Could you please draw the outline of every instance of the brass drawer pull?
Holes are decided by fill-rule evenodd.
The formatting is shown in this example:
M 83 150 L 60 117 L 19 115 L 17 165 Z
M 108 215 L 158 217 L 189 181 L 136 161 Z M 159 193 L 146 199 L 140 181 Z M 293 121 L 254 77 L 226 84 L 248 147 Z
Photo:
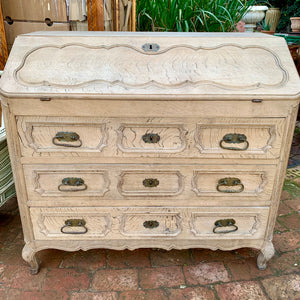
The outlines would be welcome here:
M 153 229 L 158 227 L 159 226 L 159 222 L 155 220 L 148 220 L 150 221 L 145 221 L 143 224 L 144 227 L 146 228 Z
M 62 179 L 62 183 L 58 186 L 58 190 L 64 192 L 72 192 L 83 191 L 87 189 L 87 185 L 85 184 L 83 179 L 74 177 L 69 177 L 71 178 L 66 178 Z M 63 188 L 67 186 L 70 186 L 79 187 L 81 188 L 75 188 L 68 189 Z
M 217 220 L 214 225 L 215 225 L 213 232 L 217 234 L 227 233 L 234 232 L 238 230 L 238 226 L 235 225 L 235 223 L 236 223 L 234 219 L 224 219 L 220 220 Z M 222 228 L 220 227 L 233 227 L 233 229 L 225 230 L 219 230 L 217 231 L 218 228 Z
M 217 189 L 219 192 L 228 193 L 240 193 L 244 191 L 244 186 L 239 178 L 223 178 L 218 181 Z M 236 190 L 234 189 L 221 189 L 219 188 L 223 186 L 229 187 L 236 186 L 240 186 L 240 188 Z
M 86 226 L 85 228 L 86 223 L 85 220 L 81 219 L 69 219 L 65 221 L 65 225 L 61 227 L 61 232 L 64 234 L 83 234 L 87 233 L 88 230 Z M 72 232 L 65 231 L 64 229 L 70 227 L 80 227 L 84 228 L 84 231 Z
M 160 140 L 160 136 L 157 134 L 152 133 L 148 133 L 144 135 L 143 134 L 142 138 L 145 143 L 158 143 Z
M 55 136 L 52 140 L 53 144 L 57 146 L 70 147 L 80 147 L 82 146 L 82 142 L 78 134 L 74 132 L 57 132 Z M 67 142 L 71 143 L 78 142 L 77 144 L 59 143 L 57 143 L 57 141 L 62 142 Z
M 143 185 L 146 187 L 151 187 L 149 188 L 156 187 L 159 185 L 159 180 L 154 178 L 147 178 L 143 180 Z
M 230 133 L 228 134 L 226 134 L 220 142 L 219 144 L 222 149 L 231 150 L 236 150 L 243 151 L 247 150 L 249 146 L 249 141 L 248 143 L 246 135 L 242 134 Z M 243 148 L 236 147 L 230 146 L 224 146 L 224 144 L 241 144 L 243 143 L 245 144 Z

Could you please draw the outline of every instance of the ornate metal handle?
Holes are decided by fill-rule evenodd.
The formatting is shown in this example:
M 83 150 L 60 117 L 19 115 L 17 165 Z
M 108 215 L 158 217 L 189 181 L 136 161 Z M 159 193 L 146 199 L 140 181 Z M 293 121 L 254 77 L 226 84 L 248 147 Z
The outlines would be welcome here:
M 75 132 L 57 132 L 55 136 L 52 140 L 53 144 L 57 146 L 70 147 L 81 147 L 82 145 L 82 141 L 80 140 L 80 136 Z M 57 141 L 62 142 L 71 142 L 69 143 L 79 142 L 76 144 L 58 143 L 57 142 Z
M 86 226 L 85 228 L 86 223 L 85 220 L 81 219 L 69 219 L 65 221 L 65 225 L 61 227 L 61 232 L 64 234 L 83 234 L 87 233 L 88 230 Z M 69 232 L 64 230 L 65 228 L 69 228 L 67 227 L 83 227 L 84 229 L 84 231 L 74 232 Z
M 218 181 L 217 189 L 219 192 L 228 193 L 239 193 L 244 191 L 244 186 L 239 178 L 223 178 Z M 236 190 L 234 189 L 221 189 L 219 188 L 223 186 L 227 186 L 225 187 L 232 186 L 240 186 L 240 188 Z
M 155 220 L 148 220 L 150 221 L 145 221 L 143 224 L 144 227 L 146 228 L 153 229 L 158 227 L 159 226 L 159 222 Z
M 145 143 L 158 143 L 160 140 L 160 136 L 158 134 L 152 133 L 147 133 L 143 135 L 142 138 Z
M 154 178 L 147 178 L 143 180 L 143 185 L 146 187 L 151 187 L 149 188 L 156 187 L 159 185 L 159 180 Z
M 83 191 L 87 189 L 87 185 L 85 184 L 83 179 L 79 178 L 71 177 L 70 178 L 66 178 L 62 179 L 62 183 L 58 186 L 58 190 L 64 192 L 72 192 Z M 75 188 L 71 189 L 65 188 L 63 188 L 67 186 L 72 186 L 81 187 L 79 188 Z
M 226 233 L 234 232 L 238 230 L 238 226 L 235 225 L 235 223 L 236 223 L 234 219 L 224 219 L 220 220 L 217 220 L 214 225 L 215 225 L 213 232 L 217 234 Z M 233 229 L 220 231 L 217 231 L 218 228 L 222 228 L 220 227 L 233 227 Z
M 231 150 L 236 150 L 243 151 L 247 150 L 249 146 L 249 141 L 248 143 L 246 135 L 242 134 L 230 133 L 228 134 L 226 134 L 220 142 L 219 144 L 222 149 Z M 224 143 L 233 144 L 240 144 L 244 143 L 245 144 L 243 148 L 228 146 L 224 146 Z

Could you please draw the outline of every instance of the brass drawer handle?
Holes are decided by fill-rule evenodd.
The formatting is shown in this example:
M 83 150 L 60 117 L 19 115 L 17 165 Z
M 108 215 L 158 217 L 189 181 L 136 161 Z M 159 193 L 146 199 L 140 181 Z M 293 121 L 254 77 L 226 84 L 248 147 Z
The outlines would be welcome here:
M 75 132 L 57 132 L 55 136 L 52 140 L 53 144 L 57 146 L 70 147 L 80 147 L 82 146 L 82 142 L 80 139 L 79 135 Z M 57 143 L 57 141 L 62 142 L 66 142 L 73 143 L 78 142 L 77 144 L 59 143 Z
M 155 178 L 147 178 L 143 180 L 143 185 L 146 187 L 151 187 L 149 188 L 156 187 L 159 185 L 159 180 Z
M 152 133 L 146 133 L 148 134 L 144 134 L 142 137 L 143 141 L 146 143 L 158 143 L 160 140 L 160 136 L 158 134 Z
M 87 189 L 87 185 L 85 184 L 83 179 L 74 177 L 69 177 L 71 178 L 66 178 L 62 179 L 62 183 L 58 186 L 58 190 L 64 192 L 72 192 L 83 191 Z M 73 188 L 69 189 L 63 188 L 67 186 L 72 186 L 79 187 L 81 188 Z
M 222 220 L 217 220 L 214 225 L 215 225 L 213 232 L 217 234 L 227 233 L 234 232 L 238 230 L 238 226 L 235 225 L 235 223 L 236 223 L 234 219 L 220 219 Z M 218 228 L 222 228 L 220 227 L 233 227 L 233 229 L 225 230 L 219 230 L 217 231 Z
M 61 227 L 61 232 L 64 234 L 83 234 L 87 233 L 88 230 L 86 226 L 86 221 L 82 219 L 69 219 L 65 221 L 65 225 Z M 65 231 L 64 229 L 70 227 L 80 227 L 84 228 L 84 231 L 72 232 Z
M 247 150 L 249 146 L 249 141 L 248 143 L 246 135 L 242 134 L 230 133 L 228 134 L 226 134 L 222 139 L 219 144 L 222 149 L 230 150 L 234 150 L 243 151 Z M 230 146 L 226 146 L 223 144 L 241 144 L 243 143 L 245 144 L 243 148 L 236 147 Z
M 244 186 L 239 178 L 223 178 L 219 180 L 217 186 L 217 191 L 225 193 L 240 193 L 244 191 Z M 229 187 L 236 186 L 240 186 L 240 188 L 236 190 L 234 189 L 221 189 L 219 188 L 223 186 Z
M 143 224 L 144 227 L 146 228 L 153 229 L 158 227 L 159 226 L 159 222 L 155 220 L 148 220 L 150 221 L 145 221 Z

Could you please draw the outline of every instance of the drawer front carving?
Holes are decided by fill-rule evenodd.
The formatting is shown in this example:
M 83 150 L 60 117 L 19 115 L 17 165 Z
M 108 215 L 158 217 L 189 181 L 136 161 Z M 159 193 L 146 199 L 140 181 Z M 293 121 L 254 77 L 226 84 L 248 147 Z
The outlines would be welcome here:
M 260 170 L 246 166 L 239 166 L 239 168 L 234 166 L 228 166 L 222 170 L 213 168 L 194 170 L 192 180 L 192 188 L 197 196 L 232 197 L 256 197 L 262 194 L 270 197 L 274 180 L 274 174 L 266 167 Z
M 80 239 L 92 239 L 105 236 L 111 229 L 111 223 L 110 214 L 101 212 L 98 208 L 59 208 L 31 208 L 30 210 L 35 238 L 38 240 L 65 239 L 71 240 Z
M 131 153 L 178 153 L 183 151 L 187 145 L 186 134 L 187 131 L 184 129 L 183 125 L 169 124 L 122 124 L 118 130 L 118 147 L 122 152 Z
M 130 236 L 136 236 L 145 237 L 149 236 L 153 237 L 170 236 L 175 236 L 179 235 L 182 230 L 181 217 L 179 213 L 161 213 L 125 213 L 121 216 L 120 227 L 120 231 L 123 235 Z
M 87 165 L 80 167 L 66 165 L 62 166 L 55 165 L 53 166 L 49 165 L 47 169 L 45 166 L 25 165 L 24 170 L 26 175 L 26 179 L 27 192 L 31 200 L 38 199 L 42 197 L 64 197 L 62 198 L 71 197 L 88 197 L 92 196 L 97 197 L 102 197 L 110 190 L 110 182 L 107 170 L 102 170 L 96 166 L 87 166 Z
M 218 122 L 213 122 L 198 123 L 196 126 L 196 131 L 195 136 L 196 146 L 202 155 L 207 155 L 217 157 L 248 157 L 251 155 L 258 155 L 270 158 L 278 158 L 280 154 L 280 147 L 284 122 L 284 119 L 218 119 Z
M 192 212 L 190 225 L 192 233 L 196 236 L 217 239 L 222 239 L 238 237 L 249 238 L 262 238 L 266 229 L 268 218 L 268 208 L 265 207 L 257 209 L 253 208 L 236 208 L 238 207 L 230 208 L 226 207 L 218 210 L 216 209 L 196 212 Z
M 181 194 L 183 190 L 183 176 L 180 171 L 172 170 L 155 170 L 151 171 L 129 170 L 123 171 L 120 175 L 118 185 L 118 189 L 121 195 L 126 196 L 175 196 Z
M 70 152 L 101 152 L 106 145 L 107 141 L 106 124 L 92 119 L 76 118 L 32 118 L 20 116 L 17 119 L 20 134 L 21 150 L 23 156 L 41 155 L 41 153 L 47 153 L 55 152 L 57 156 L 60 152 L 63 155 L 70 155 Z

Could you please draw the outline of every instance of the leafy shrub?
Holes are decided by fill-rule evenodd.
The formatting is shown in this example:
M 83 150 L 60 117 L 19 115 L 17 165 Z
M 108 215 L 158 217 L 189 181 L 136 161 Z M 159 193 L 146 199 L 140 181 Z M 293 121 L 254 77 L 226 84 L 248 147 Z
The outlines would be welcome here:
M 290 32 L 290 18 L 293 17 L 300 16 L 300 0 L 269 0 L 270 4 L 274 7 L 279 7 L 281 10 L 281 17 L 279 23 L 277 27 L 277 31 L 284 32 Z
M 180 31 L 189 32 L 187 31 L 197 32 L 205 31 L 212 32 L 221 31 L 225 32 L 234 30 L 236 25 L 255 0 L 213 0 L 137 0 L 137 31 Z

